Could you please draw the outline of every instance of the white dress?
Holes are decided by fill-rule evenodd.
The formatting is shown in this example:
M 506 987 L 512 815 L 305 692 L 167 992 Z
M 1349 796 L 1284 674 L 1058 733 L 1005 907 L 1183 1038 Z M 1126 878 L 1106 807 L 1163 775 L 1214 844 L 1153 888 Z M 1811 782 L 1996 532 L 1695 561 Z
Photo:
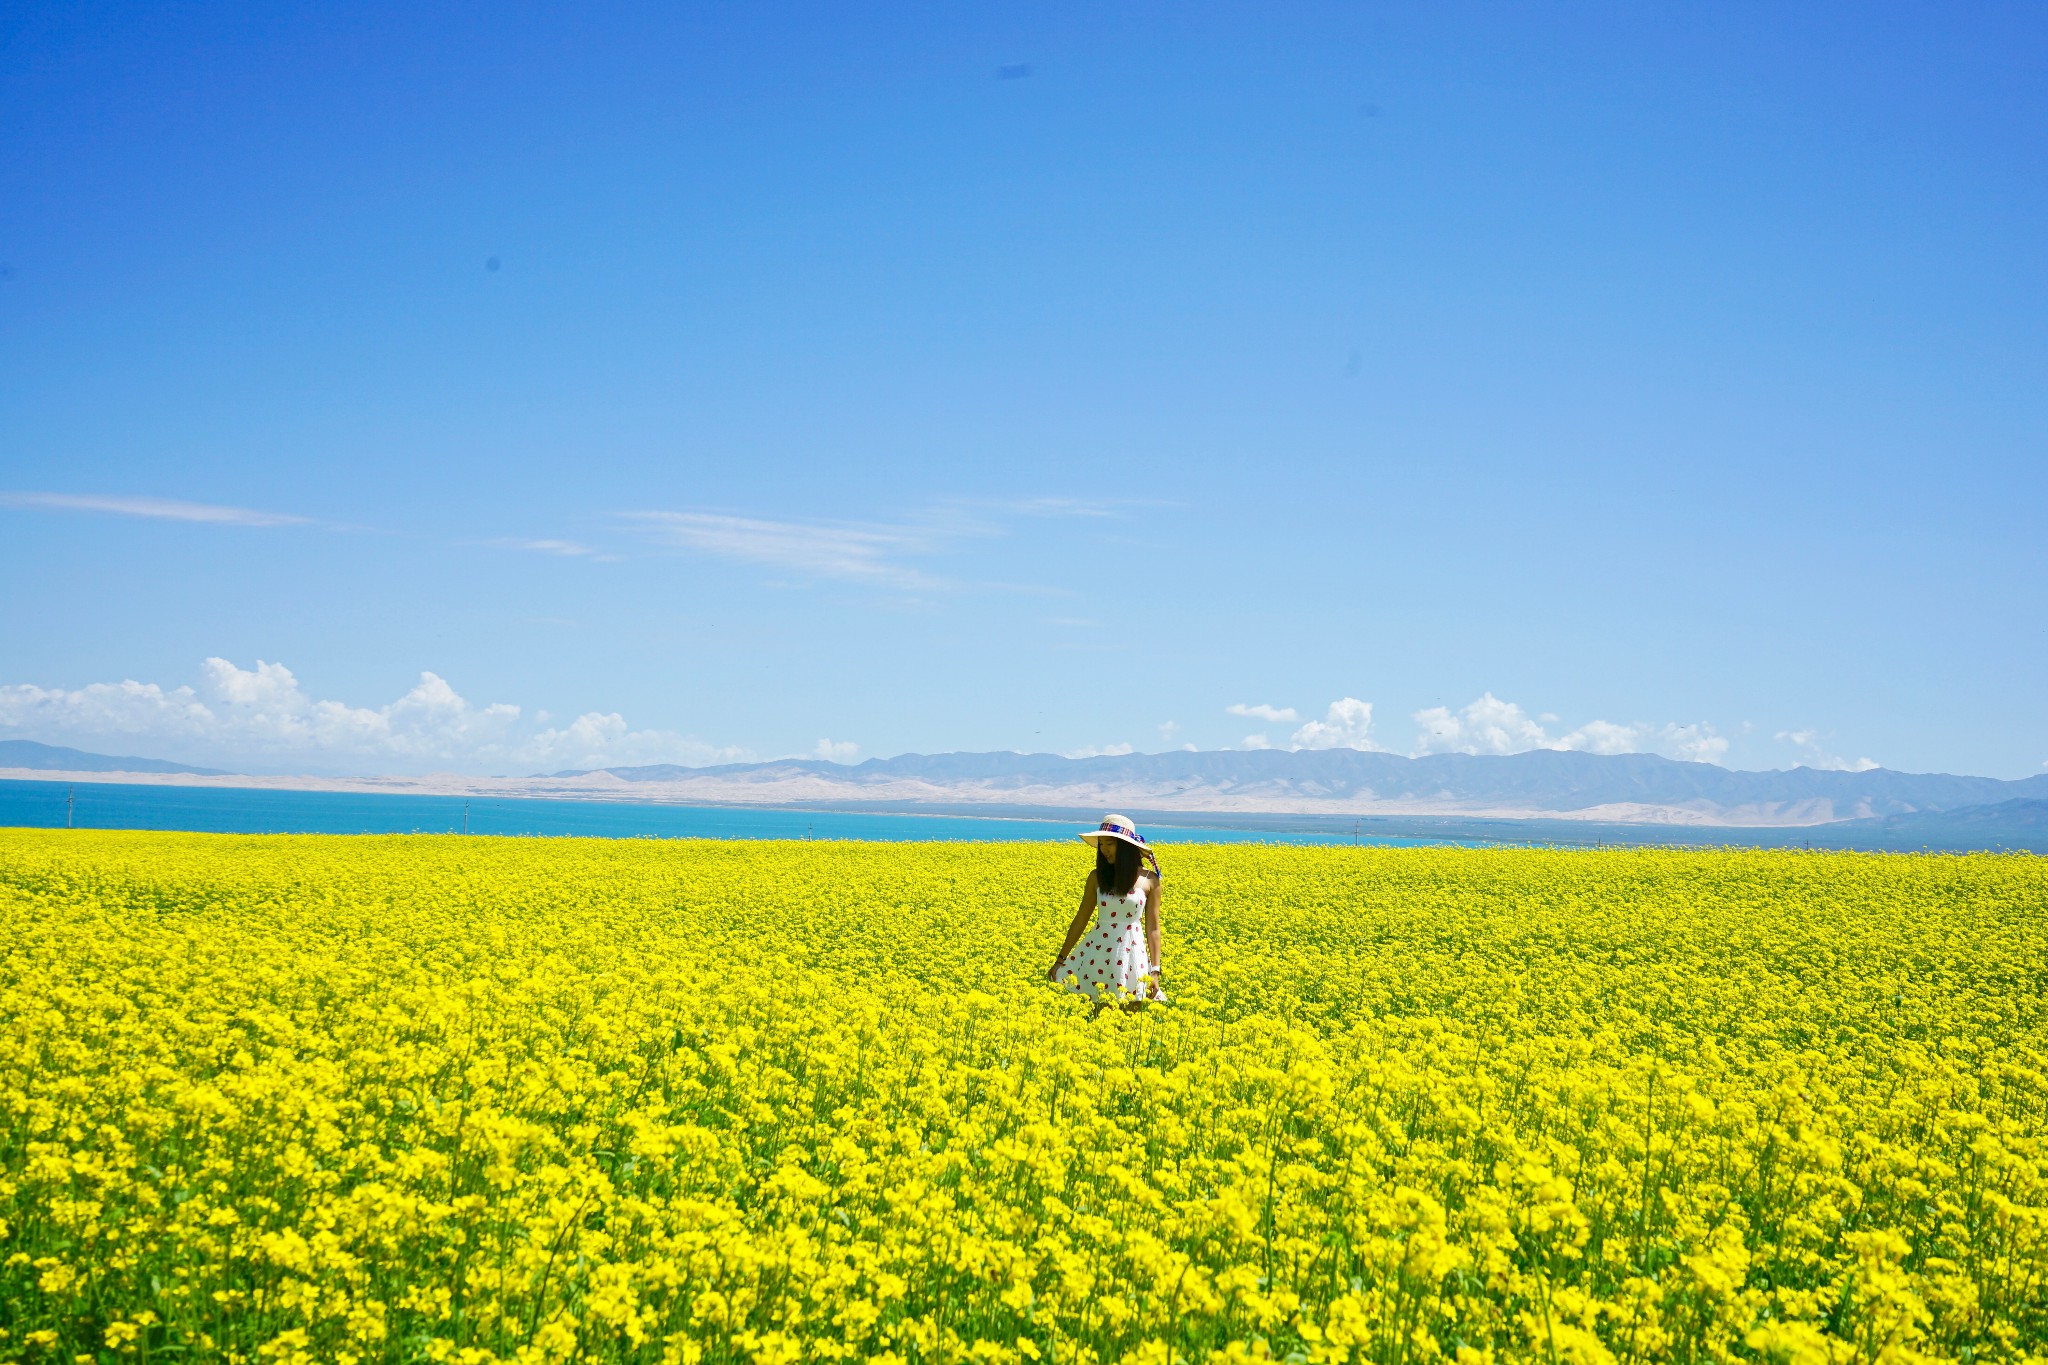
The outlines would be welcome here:
M 1128 998 L 1165 1002 L 1166 995 L 1153 979 L 1157 971 L 1151 960 L 1144 927 L 1145 898 L 1152 883 L 1150 877 L 1141 874 L 1128 894 L 1119 897 L 1098 893 L 1096 924 L 1055 968 L 1055 981 L 1069 991 L 1099 1000 L 1118 1000 L 1120 991 Z

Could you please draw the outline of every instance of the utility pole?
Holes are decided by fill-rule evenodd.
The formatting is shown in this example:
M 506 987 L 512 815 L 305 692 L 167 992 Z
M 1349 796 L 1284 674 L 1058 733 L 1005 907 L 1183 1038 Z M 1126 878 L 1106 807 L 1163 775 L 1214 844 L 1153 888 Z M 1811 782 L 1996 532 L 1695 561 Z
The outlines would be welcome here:
M 67 818 L 66 825 L 67 829 L 73 828 L 73 811 L 75 800 L 75 785 L 67 786 Z
M 463 833 L 465 837 L 469 834 L 469 812 L 470 802 L 466 799 L 464 804 L 463 821 Z

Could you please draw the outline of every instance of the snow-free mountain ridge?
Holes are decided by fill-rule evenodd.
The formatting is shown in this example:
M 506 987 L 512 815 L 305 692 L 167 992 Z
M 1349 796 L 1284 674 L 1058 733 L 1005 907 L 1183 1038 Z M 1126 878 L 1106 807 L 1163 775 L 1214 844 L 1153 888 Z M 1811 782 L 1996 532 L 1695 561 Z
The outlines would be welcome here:
M 139 757 L 106 755 L 26 740 L 0 740 L 0 769 L 102 773 L 177 773 L 199 775 L 222 775 L 220 770 Z
M 1418 758 L 1355 750 L 1177 752 L 1079 758 L 1013 752 L 913 754 L 847 765 L 805 758 L 713 767 L 629 766 L 518 777 L 478 777 L 455 773 L 366 777 L 274 776 L 217 773 L 156 760 L 99 755 L 24 741 L 0 741 L 0 778 L 501 797 L 543 797 L 630 802 L 1057 815 L 1065 820 L 1117 808 L 1146 818 L 1385 817 L 1766 830 L 1919 819 L 1954 811 L 1940 826 L 2027 823 L 2028 802 L 2048 804 L 2048 774 L 2013 781 L 1957 775 L 1813 770 L 1742 771 L 1651 756 L 1537 751 L 1508 756 L 1435 755 Z
M 1008 752 L 912 754 L 849 765 L 802 759 L 701 768 L 654 765 L 551 774 L 552 779 L 609 778 L 705 799 L 756 802 L 779 799 L 1073 807 L 1120 805 L 1155 810 L 1394 814 L 1543 815 L 1659 823 L 1805 825 L 1988 805 L 2023 798 L 2048 798 L 2048 774 L 2019 780 L 1873 770 L 1852 772 L 1810 769 L 1742 771 L 1642 754 L 1606 755 L 1544 750 L 1507 756 L 1439 755 L 1411 758 L 1389 753 L 1337 750 L 1175 752 L 1082 758 Z

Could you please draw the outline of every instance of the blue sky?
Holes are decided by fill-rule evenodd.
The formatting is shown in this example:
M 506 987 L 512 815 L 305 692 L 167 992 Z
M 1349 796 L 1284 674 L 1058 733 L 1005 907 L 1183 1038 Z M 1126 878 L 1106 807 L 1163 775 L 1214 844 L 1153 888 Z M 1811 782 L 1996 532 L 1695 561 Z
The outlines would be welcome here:
M 2048 761 L 2048 583 L 2041 546 L 2048 493 L 2048 20 L 2038 6 L 1343 5 L 14 6 L 0 22 L 0 602 L 0 735 L 274 769 L 516 771 L 607 762 L 1009 748 L 1058 751 L 1347 743 L 1392 749 L 1639 748 L 1751 767 L 1858 763 L 2022 777 Z

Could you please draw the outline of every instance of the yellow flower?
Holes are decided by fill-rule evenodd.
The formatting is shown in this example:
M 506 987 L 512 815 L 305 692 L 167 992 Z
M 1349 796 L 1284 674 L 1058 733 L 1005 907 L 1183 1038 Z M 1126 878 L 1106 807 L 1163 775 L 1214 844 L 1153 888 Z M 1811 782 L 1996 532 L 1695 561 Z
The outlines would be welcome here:
M 637 1361 L 1114 1362 L 1761 1359 L 1809 1365 L 2048 1359 L 2036 1288 L 2048 1280 L 2048 1009 L 2035 986 L 2048 950 L 2048 870 L 2040 859 L 1708 851 L 1177 847 L 1165 915 L 1178 982 L 1171 1011 L 1102 1012 L 1044 983 L 1044 957 L 1078 886 L 1070 853 L 1052 846 L 261 837 L 0 830 L 0 1281 L 10 1309 L 0 1356 L 167 1353 L 261 1365 L 418 1355 L 448 1365 Z

